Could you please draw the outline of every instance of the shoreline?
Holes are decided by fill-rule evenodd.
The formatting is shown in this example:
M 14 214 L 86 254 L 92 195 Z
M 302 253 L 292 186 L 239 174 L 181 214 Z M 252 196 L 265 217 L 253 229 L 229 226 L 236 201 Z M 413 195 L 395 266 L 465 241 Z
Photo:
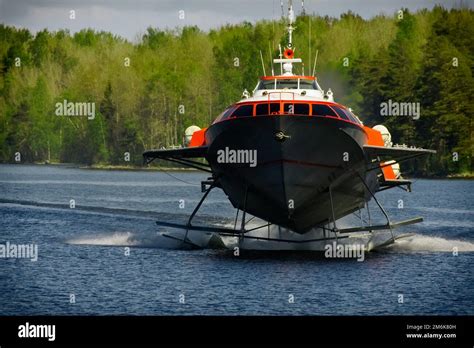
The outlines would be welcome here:
M 190 172 L 199 171 L 193 168 L 179 167 L 170 167 L 154 166 L 152 167 L 147 165 L 145 166 L 133 166 L 111 165 L 77 165 L 77 169 L 94 170 L 119 171 L 171 171 Z
M 32 162 L 30 163 L 0 163 L 0 164 L 5 165 L 19 165 L 42 166 L 60 167 L 67 168 L 71 168 L 89 170 L 124 171 L 171 171 L 190 172 L 199 171 L 193 168 L 179 167 L 150 166 L 145 165 L 141 166 L 129 165 L 131 166 L 121 165 L 95 164 L 91 165 L 69 163 L 44 163 Z
M 199 170 L 193 168 L 181 167 L 148 166 L 124 165 L 95 164 L 91 165 L 68 163 L 46 163 L 42 162 L 20 163 L 3 163 L 0 164 L 15 165 L 23 165 L 46 166 L 73 168 L 89 170 L 126 171 L 166 171 L 189 172 L 198 172 Z M 404 179 L 416 179 L 439 180 L 474 180 L 474 173 L 470 174 L 449 174 L 445 176 L 433 176 L 429 177 L 423 176 L 408 177 Z

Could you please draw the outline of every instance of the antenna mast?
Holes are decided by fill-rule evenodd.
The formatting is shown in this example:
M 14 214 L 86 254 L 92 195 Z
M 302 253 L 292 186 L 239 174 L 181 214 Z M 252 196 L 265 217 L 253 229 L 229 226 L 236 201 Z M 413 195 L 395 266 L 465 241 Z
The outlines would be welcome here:
M 308 39 L 309 57 L 308 61 L 309 67 L 309 73 L 311 73 L 311 39 L 311 19 L 309 15 L 308 17 L 308 22 L 309 32 Z M 304 7 L 303 10 L 304 12 Z
M 292 43 L 292 33 L 295 29 L 296 28 L 291 25 L 294 23 L 295 16 L 294 18 L 294 13 L 292 4 L 292 0 L 289 0 L 288 15 L 288 33 L 289 37 L 288 38 L 288 47 L 291 48 L 292 48 L 293 44 Z
M 313 71 L 312 76 L 315 76 L 316 71 L 316 67 L 317 61 L 319 50 L 316 51 L 316 55 L 315 57 Z
M 269 55 L 271 64 L 271 68 L 272 76 L 274 76 L 274 69 L 272 57 L 272 54 L 271 45 L 269 41 L 269 47 L 268 45 L 269 51 Z
M 292 0 L 289 0 L 288 5 L 288 28 L 287 26 L 288 33 L 288 43 L 283 54 L 281 45 L 279 45 L 279 59 L 274 59 L 273 62 L 280 64 L 281 74 L 287 76 L 293 76 L 293 63 L 302 63 L 301 58 L 294 58 L 295 49 L 293 48 L 292 33 L 296 29 L 293 25 L 295 21 L 295 16 L 292 4 Z
M 263 75 L 266 76 L 265 67 L 263 57 L 262 52 L 260 49 L 261 64 L 262 62 Z

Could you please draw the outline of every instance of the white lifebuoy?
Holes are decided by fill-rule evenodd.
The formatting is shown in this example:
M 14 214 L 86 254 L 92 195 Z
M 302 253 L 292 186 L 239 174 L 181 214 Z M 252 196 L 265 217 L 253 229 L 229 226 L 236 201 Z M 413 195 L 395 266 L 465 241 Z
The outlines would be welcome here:
M 378 131 L 381 133 L 384 143 L 386 147 L 391 147 L 393 144 L 391 140 L 391 135 L 388 129 L 383 125 L 377 125 L 373 127 L 373 129 Z
M 185 140 L 187 146 L 190 142 L 194 133 L 195 132 L 201 130 L 201 128 L 195 125 L 193 125 L 189 127 L 185 130 Z

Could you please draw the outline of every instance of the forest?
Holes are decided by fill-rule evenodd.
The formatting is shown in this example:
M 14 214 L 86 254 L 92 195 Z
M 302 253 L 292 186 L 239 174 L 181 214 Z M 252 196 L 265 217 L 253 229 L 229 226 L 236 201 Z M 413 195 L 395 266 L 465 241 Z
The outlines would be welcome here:
M 0 162 L 31 162 L 128 165 L 141 165 L 143 150 L 182 145 L 185 128 L 191 125 L 206 127 L 228 106 L 240 99 L 244 90 L 252 91 L 263 72 L 260 56 L 261 51 L 267 74 L 271 71 L 271 58 L 277 58 L 279 43 L 284 47 L 287 40 L 285 19 L 228 25 L 205 32 L 192 26 L 170 29 L 148 28 L 134 43 L 111 33 L 85 29 L 73 34 L 66 30 L 52 32 L 45 30 L 33 34 L 29 30 L 0 24 Z M 395 143 L 419 146 L 436 150 L 437 154 L 427 160 L 405 165 L 402 170 L 410 175 L 430 176 L 473 175 L 474 138 L 472 118 L 474 110 L 474 11 L 467 8 L 449 9 L 437 6 L 430 10 L 422 10 L 412 13 L 406 9 L 390 15 L 381 15 L 365 19 L 350 11 L 337 18 L 308 14 L 297 16 L 294 35 L 295 56 L 302 58 L 305 64 L 298 73 L 310 74 L 317 53 L 316 77 L 324 90 L 331 88 L 336 101 L 348 106 L 368 127 L 383 123 L 390 130 Z M 420 103 L 420 118 L 381 115 L 381 104 L 388 101 Z M 58 104 L 67 109 L 66 102 L 94 109 L 94 117 L 75 117 L 58 114 Z

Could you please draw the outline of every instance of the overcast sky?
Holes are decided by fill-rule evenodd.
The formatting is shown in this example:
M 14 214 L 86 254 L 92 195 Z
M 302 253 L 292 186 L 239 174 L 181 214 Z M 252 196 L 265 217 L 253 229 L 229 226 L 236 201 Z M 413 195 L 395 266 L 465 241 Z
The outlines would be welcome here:
M 267 19 L 278 18 L 281 14 L 280 0 L 122 0 L 0 0 L 0 22 L 5 24 L 24 27 L 36 32 L 45 28 L 52 30 L 68 28 L 72 33 L 84 28 L 91 28 L 108 31 L 133 40 L 149 26 L 163 28 L 172 28 L 185 25 L 196 25 L 205 30 L 218 27 L 227 23 L 236 23 L 244 21 L 249 21 L 253 22 L 259 19 Z M 369 18 L 380 13 L 391 14 L 402 7 L 406 7 L 413 11 L 423 8 L 432 8 L 436 3 L 448 8 L 463 6 L 473 6 L 474 1 L 470 0 L 334 0 L 305 0 L 305 7 L 307 12 L 323 15 L 338 16 L 342 13 L 351 10 L 365 18 Z M 297 15 L 301 10 L 301 0 L 293 0 Z M 75 10 L 77 17 L 73 20 L 69 18 L 70 10 Z M 179 10 L 184 10 L 185 20 L 179 18 Z M 285 8 L 288 1 L 284 0 Z

